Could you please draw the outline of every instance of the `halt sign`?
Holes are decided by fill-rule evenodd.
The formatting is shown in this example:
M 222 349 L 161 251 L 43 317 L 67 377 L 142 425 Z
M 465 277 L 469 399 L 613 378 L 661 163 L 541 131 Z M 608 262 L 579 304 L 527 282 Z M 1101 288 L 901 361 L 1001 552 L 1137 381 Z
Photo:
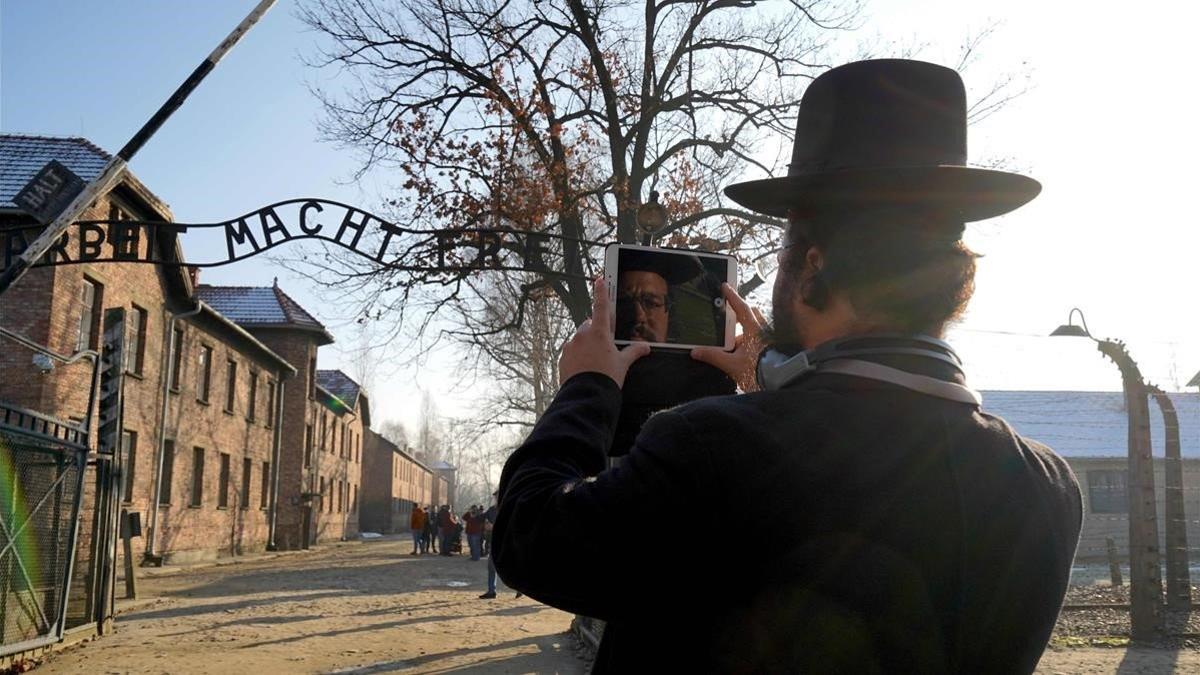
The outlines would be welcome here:
M 85 182 L 64 165 L 55 160 L 50 160 L 13 199 L 14 203 L 25 210 L 45 226 L 51 224 L 86 187 Z

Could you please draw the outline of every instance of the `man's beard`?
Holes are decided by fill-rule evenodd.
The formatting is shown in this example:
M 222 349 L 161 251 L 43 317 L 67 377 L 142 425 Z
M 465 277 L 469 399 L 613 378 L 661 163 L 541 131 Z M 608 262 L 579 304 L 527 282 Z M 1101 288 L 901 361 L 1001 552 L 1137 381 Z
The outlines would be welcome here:
M 772 349 L 790 354 L 803 351 L 802 340 L 796 328 L 797 320 L 793 308 L 799 294 L 799 285 L 790 276 L 784 278 L 782 282 L 775 285 L 772 294 L 772 316 L 761 329 L 760 337 L 766 349 Z M 780 275 L 787 272 L 781 269 Z

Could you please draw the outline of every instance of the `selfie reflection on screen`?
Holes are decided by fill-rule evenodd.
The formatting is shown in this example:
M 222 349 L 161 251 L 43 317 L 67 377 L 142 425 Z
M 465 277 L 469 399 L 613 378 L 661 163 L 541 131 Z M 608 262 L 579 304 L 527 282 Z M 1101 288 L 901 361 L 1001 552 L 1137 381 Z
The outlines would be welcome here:
M 630 249 L 622 249 L 618 255 L 618 272 L 615 288 L 616 320 L 614 334 L 615 339 L 665 344 L 722 345 L 724 341 L 724 309 L 715 300 L 720 297 L 720 286 L 727 272 L 727 261 L 721 258 Z

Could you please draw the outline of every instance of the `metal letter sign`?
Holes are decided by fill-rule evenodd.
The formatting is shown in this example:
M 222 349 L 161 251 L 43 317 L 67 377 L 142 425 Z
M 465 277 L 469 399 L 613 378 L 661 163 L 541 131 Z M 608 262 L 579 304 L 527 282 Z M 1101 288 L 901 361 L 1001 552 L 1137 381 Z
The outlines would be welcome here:
M 289 241 L 314 238 L 343 247 L 390 269 L 437 273 L 489 270 L 533 271 L 556 276 L 573 276 L 556 270 L 564 266 L 552 264 L 564 254 L 563 246 L 549 246 L 553 242 L 570 242 L 588 247 L 603 247 L 600 242 L 513 228 L 472 228 L 429 230 L 401 227 L 361 209 L 333 201 L 318 199 L 295 199 L 273 204 L 233 219 L 217 223 L 189 224 L 142 221 L 78 221 L 65 231 L 33 266 L 47 266 L 107 262 L 138 262 L 173 266 L 214 267 L 246 259 Z M 184 261 L 174 257 L 175 246 L 162 244 L 161 239 L 196 230 L 217 230 L 224 246 L 208 248 L 224 251 L 224 257 Z M 36 228 L 11 228 L 0 230 L 1 272 L 15 261 L 36 234 Z
M 34 177 L 13 199 L 14 203 L 28 212 L 44 225 L 50 224 L 84 189 L 87 184 L 59 161 L 51 160 Z

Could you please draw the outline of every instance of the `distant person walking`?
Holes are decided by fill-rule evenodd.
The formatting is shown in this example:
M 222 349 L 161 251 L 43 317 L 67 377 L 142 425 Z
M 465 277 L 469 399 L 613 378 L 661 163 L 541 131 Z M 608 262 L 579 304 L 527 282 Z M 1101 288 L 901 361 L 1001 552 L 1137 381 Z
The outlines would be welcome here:
M 484 520 L 481 507 L 478 505 L 473 505 L 464 516 L 465 531 L 467 536 L 471 559 L 472 561 L 476 561 L 480 560 L 484 527 Z
M 438 551 L 437 546 L 436 525 L 435 520 L 437 515 L 434 505 L 431 504 L 428 509 L 422 533 L 421 544 L 422 553 L 427 553 L 431 551 L 436 554 Z
M 479 596 L 479 599 L 496 599 L 496 571 L 491 552 L 491 548 L 492 526 L 495 522 L 497 511 L 497 505 L 493 503 L 482 515 L 484 521 L 485 531 L 484 537 L 485 549 L 485 553 L 488 557 L 487 576 L 487 591 Z M 521 592 L 516 592 L 515 598 L 523 597 Z M 493 497 L 498 496 L 494 492 Z
M 496 596 L 496 573 L 494 564 L 490 554 L 491 527 L 495 520 L 497 511 L 497 507 L 494 503 L 483 513 L 484 529 L 484 542 L 485 552 L 488 556 L 487 573 L 487 591 L 478 597 L 481 599 L 494 599 Z M 495 492 L 492 497 L 495 498 Z
M 453 516 L 448 505 L 442 505 L 439 510 L 437 522 L 440 536 L 440 555 L 445 556 L 450 556 L 450 541 L 454 533 L 455 525 Z
M 411 555 L 420 555 L 423 551 L 423 535 L 428 517 L 420 505 L 415 505 L 410 518 L 410 528 L 413 541 L 413 549 Z

